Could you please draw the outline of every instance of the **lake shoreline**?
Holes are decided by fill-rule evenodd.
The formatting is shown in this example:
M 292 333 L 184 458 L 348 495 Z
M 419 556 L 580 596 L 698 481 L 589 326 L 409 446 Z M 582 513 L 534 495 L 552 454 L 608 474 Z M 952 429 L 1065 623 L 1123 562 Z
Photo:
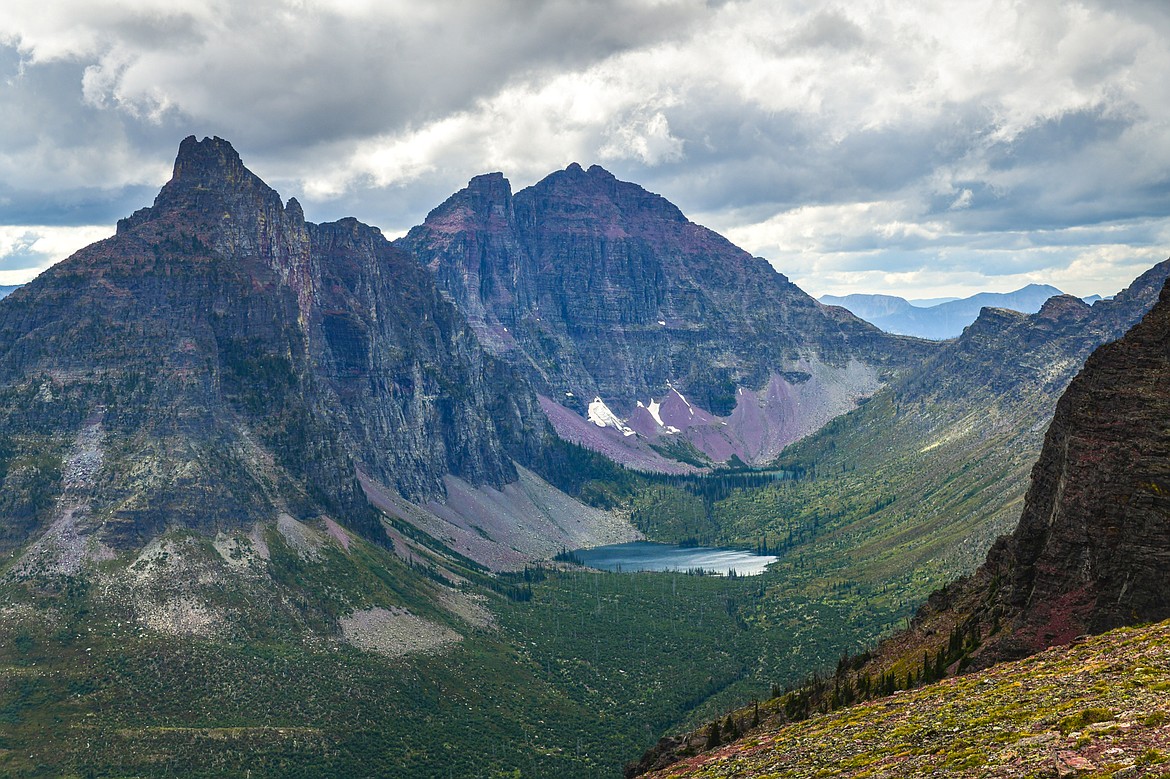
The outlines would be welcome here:
M 722 576 L 752 576 L 764 573 L 768 565 L 778 560 L 778 556 L 757 554 L 749 550 L 698 546 L 684 546 L 647 541 L 637 541 L 576 550 L 571 553 L 585 566 L 600 570 L 625 573 L 650 572 L 701 573 Z

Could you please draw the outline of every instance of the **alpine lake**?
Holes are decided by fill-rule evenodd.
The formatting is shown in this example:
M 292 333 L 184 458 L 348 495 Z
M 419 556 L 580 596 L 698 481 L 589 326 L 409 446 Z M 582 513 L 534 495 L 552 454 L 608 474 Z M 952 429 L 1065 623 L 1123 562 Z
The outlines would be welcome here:
M 709 575 L 733 576 L 751 576 L 763 573 L 768 565 L 778 560 L 777 556 L 757 554 L 748 550 L 676 545 L 644 541 L 637 541 L 577 550 L 573 553 L 585 566 L 607 571 L 628 573 L 641 571 L 676 572 L 702 572 Z

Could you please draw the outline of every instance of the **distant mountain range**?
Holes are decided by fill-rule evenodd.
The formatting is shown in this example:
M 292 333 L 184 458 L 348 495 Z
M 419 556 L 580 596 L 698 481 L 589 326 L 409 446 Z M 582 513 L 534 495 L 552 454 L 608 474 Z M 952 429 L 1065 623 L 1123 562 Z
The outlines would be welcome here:
M 5 297 L 12 292 L 19 288 L 20 285 L 0 285 L 0 299 Z
M 957 337 L 963 329 L 974 321 L 983 307 L 1002 308 L 1027 313 L 1035 313 L 1051 297 L 1063 294 L 1059 289 L 1049 285 L 1030 284 L 1011 293 L 979 293 L 963 299 L 939 299 L 912 302 L 897 296 L 870 294 L 853 294 L 845 296 L 824 295 L 818 300 L 827 305 L 840 306 L 887 332 L 937 340 Z M 1093 296 L 1085 300 L 1091 304 L 1101 296 Z

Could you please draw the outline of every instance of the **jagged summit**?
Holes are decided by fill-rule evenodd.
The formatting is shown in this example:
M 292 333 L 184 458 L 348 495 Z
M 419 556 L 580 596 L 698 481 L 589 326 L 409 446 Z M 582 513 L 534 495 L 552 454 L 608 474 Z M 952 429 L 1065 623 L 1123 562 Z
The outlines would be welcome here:
M 603 168 L 575 163 L 512 195 L 499 173 L 475 178 L 397 243 L 416 256 L 468 319 L 482 343 L 525 373 L 549 402 L 544 404 L 565 437 L 617 455 L 605 442 L 580 437 L 597 433 L 587 422 L 587 398 L 601 397 L 618 416 L 636 413 L 638 401 L 665 397 L 672 382 L 711 417 L 709 426 L 688 428 L 681 436 L 719 462 L 734 455 L 757 464 L 775 456 L 783 445 L 813 430 L 875 390 L 888 367 L 921 356 L 926 345 L 883 334 L 844 311 L 821 306 L 763 260 L 752 256 L 720 235 L 688 220 L 676 205 L 634 183 L 621 181 Z M 741 402 L 751 404 L 735 419 L 727 419 Z
M 249 170 L 227 140 L 186 138 L 181 144 L 172 176 L 151 206 L 120 222 L 116 237 L 87 248 L 42 274 L 19 300 L 0 311 L 0 434 L 40 424 L 53 441 L 77 439 L 81 419 L 92 419 L 93 440 L 109 441 L 104 472 L 85 501 L 105 543 L 132 547 L 173 524 L 214 531 L 273 517 L 282 510 L 304 518 L 326 513 L 377 539 L 380 532 L 358 478 L 416 500 L 443 497 L 445 475 L 500 488 L 518 478 L 511 457 L 536 451 L 545 426 L 534 395 L 482 351 L 457 311 L 445 301 L 424 269 L 389 243 L 379 231 L 352 218 L 321 225 L 306 223 L 299 202 L 282 198 Z M 20 544 L 45 518 L 33 514 L 0 547 Z M 21 399 L 30 391 L 52 399 L 34 407 Z
M 582 220 L 594 220 L 600 223 L 623 221 L 630 218 L 663 220 L 675 223 L 688 223 L 680 209 L 664 197 L 650 192 L 637 184 L 620 180 L 607 170 L 597 165 L 592 165 L 586 170 L 575 161 L 563 170 L 552 173 L 531 187 L 516 194 L 520 203 L 530 200 L 541 202 L 547 209 L 551 200 L 564 201 L 565 207 L 561 217 Z
M 218 137 L 204 138 L 201 142 L 192 134 L 180 143 L 173 171 L 171 183 L 197 187 L 221 187 L 232 184 L 241 178 L 253 175 L 244 165 L 238 153 L 228 141 Z
M 192 134 L 181 142 L 174 165 L 171 179 L 161 188 L 151 207 L 138 210 L 131 216 L 118 221 L 118 232 L 122 233 L 153 219 L 174 213 L 181 219 L 195 218 L 218 233 L 221 240 L 215 247 L 227 251 L 239 251 L 252 243 L 251 236 L 259 230 L 276 230 L 285 223 L 304 230 L 304 215 L 300 203 L 291 198 L 286 208 L 279 194 L 245 166 L 236 150 L 228 141 L 217 137 L 198 140 Z M 240 224 L 228 224 L 234 216 Z M 252 216 L 262 214 L 257 223 Z
M 239 208 L 242 204 L 238 198 L 254 198 L 267 201 L 273 200 L 279 205 L 281 201 L 278 194 L 243 164 L 241 157 L 229 142 L 218 137 L 205 138 L 201 141 L 189 135 L 180 145 L 176 158 L 171 179 L 161 190 L 155 202 L 156 207 L 189 205 L 191 201 L 202 202 L 212 193 L 229 199 L 229 205 Z
M 465 188 L 455 193 L 429 213 L 427 217 L 427 223 L 438 225 L 449 223 L 457 227 L 464 220 L 478 215 L 486 219 L 504 216 L 511 218 L 511 212 L 513 196 L 509 180 L 500 172 L 493 172 L 473 177 Z

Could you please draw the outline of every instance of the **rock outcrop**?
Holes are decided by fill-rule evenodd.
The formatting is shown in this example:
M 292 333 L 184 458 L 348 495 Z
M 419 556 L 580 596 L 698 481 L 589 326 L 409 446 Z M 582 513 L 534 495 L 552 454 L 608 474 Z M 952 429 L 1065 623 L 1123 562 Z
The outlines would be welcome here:
M 1007 559 L 988 561 L 1003 572 L 1004 604 L 1012 618 L 1010 637 L 1032 651 L 1067 642 L 1082 633 L 1097 633 L 1121 626 L 1170 618 L 1170 288 L 1165 287 L 1158 304 L 1123 339 L 1097 349 L 1060 400 L 1036 465 L 1021 521 L 1006 546 Z

